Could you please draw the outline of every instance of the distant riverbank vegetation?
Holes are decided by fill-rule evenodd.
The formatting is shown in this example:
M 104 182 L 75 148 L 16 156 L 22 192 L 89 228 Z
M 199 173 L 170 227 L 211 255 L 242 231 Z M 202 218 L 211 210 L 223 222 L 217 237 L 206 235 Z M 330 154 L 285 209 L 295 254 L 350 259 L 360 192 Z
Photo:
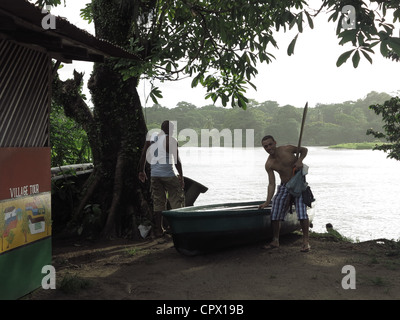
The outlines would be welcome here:
M 203 129 L 214 130 L 220 133 L 224 129 L 229 129 L 233 133 L 233 129 L 242 129 L 242 147 L 246 146 L 245 129 L 254 129 L 254 146 L 260 145 L 262 137 L 268 134 L 273 135 L 279 144 L 297 144 L 301 125 L 304 103 L 303 101 L 300 106 L 285 105 L 281 106 L 275 101 L 258 102 L 250 99 L 246 110 L 239 108 L 227 108 L 208 105 L 201 107 L 185 102 L 179 102 L 176 107 L 165 107 L 155 103 L 152 107 L 144 108 L 144 111 L 148 129 L 159 129 L 161 122 L 166 119 L 176 121 L 177 125 L 178 140 L 187 146 L 187 137 L 180 131 L 188 128 L 196 131 L 199 138 Z M 371 105 L 380 104 L 392 97 L 386 93 L 370 92 L 367 96 L 356 101 L 346 101 L 341 103 L 325 104 L 319 103 L 314 107 L 308 109 L 302 140 L 302 145 L 313 146 L 328 146 L 353 143 L 359 143 L 358 147 L 375 146 L 376 138 L 365 133 L 371 128 L 377 131 L 381 131 L 384 124 L 381 117 L 377 115 L 368 107 Z M 224 145 L 223 138 L 220 146 Z
M 364 142 L 362 143 L 348 143 L 340 144 L 329 146 L 329 148 L 342 149 L 347 149 L 366 150 L 370 150 L 377 146 L 378 145 L 382 145 L 382 142 Z

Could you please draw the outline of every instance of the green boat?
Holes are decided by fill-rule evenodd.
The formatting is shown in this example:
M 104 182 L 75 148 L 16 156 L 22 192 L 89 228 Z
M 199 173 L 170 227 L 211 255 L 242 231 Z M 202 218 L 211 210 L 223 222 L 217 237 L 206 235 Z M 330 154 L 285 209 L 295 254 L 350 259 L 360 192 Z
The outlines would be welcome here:
M 271 206 L 264 209 L 257 209 L 262 202 L 241 202 L 239 203 L 227 203 L 210 205 L 185 207 L 173 210 L 163 211 L 163 216 L 167 219 L 171 229 L 171 233 L 176 250 L 183 254 L 192 256 L 235 246 L 267 240 L 272 238 L 272 231 L 270 215 L 271 213 Z M 281 223 L 281 236 L 297 230 L 302 230 L 294 208 L 292 213 L 287 213 L 286 220 Z M 308 208 L 308 214 L 311 223 L 314 213 L 314 204 L 312 208 Z

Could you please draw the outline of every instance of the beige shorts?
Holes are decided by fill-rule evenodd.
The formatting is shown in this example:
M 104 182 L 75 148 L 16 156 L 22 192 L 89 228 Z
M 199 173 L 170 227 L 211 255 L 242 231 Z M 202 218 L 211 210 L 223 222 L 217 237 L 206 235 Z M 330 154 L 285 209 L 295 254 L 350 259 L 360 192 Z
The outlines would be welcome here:
M 167 193 L 168 195 L 168 200 L 172 209 L 184 207 L 184 191 L 178 178 L 179 177 L 173 176 L 175 177 L 151 177 L 151 188 L 153 200 L 154 211 L 162 211 L 167 210 Z

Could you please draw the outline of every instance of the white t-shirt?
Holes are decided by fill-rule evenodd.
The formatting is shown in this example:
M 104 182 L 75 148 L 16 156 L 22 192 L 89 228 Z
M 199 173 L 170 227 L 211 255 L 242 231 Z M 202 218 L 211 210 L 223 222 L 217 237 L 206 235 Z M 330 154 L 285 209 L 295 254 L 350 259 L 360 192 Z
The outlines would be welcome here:
M 173 156 L 166 151 L 166 139 L 169 135 L 161 134 L 162 135 L 153 134 L 151 138 L 151 144 L 147 152 L 147 159 L 151 166 L 151 177 L 171 177 L 176 175 L 173 169 Z

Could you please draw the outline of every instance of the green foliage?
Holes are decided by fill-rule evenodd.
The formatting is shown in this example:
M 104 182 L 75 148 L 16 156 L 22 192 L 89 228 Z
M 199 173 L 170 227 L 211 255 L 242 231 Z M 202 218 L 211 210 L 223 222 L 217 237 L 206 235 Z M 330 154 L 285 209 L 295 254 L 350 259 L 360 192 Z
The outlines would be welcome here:
M 351 44 L 354 48 L 345 52 L 338 58 L 337 63 L 338 67 L 344 63 L 352 56 L 352 61 L 354 68 L 358 67 L 361 58 L 361 54 L 365 58 L 372 64 L 372 59 L 370 55 L 375 53 L 373 49 L 378 45 L 380 53 L 384 56 L 388 56 L 391 51 L 398 55 L 400 54 L 400 37 L 393 37 L 394 23 L 400 19 L 400 0 L 384 1 L 370 1 L 378 4 L 377 8 L 372 9 L 372 6 L 368 7 L 366 3 L 360 0 L 346 1 L 326 0 L 322 6 L 332 13 L 327 21 L 337 22 L 336 33 L 339 39 L 339 45 Z M 355 8 L 354 17 L 356 21 L 355 28 L 344 30 L 342 26 L 344 15 L 341 11 L 344 5 L 351 5 Z M 387 19 L 392 17 L 393 23 L 387 22 Z
M 104 215 L 99 204 L 87 204 L 84 209 L 84 218 L 82 224 L 78 226 L 77 231 L 77 235 L 84 235 L 87 237 L 95 237 L 101 231 L 104 224 Z
M 63 278 L 60 284 L 60 285 L 59 289 L 63 292 L 67 294 L 75 294 L 81 291 L 82 290 L 90 288 L 92 286 L 92 282 L 90 280 L 80 277 L 75 274 L 71 274 L 67 273 Z
M 40 7 L 44 7 L 46 5 L 53 6 L 57 6 L 61 4 L 61 0 L 38 0 L 34 3 Z M 66 4 L 66 0 L 64 0 L 64 5 Z
M 51 166 L 53 167 L 66 165 L 92 162 L 92 156 L 87 136 L 84 130 L 71 119 L 65 116 L 63 109 L 59 106 L 53 103 L 50 116 L 50 132 L 51 154 Z
M 348 143 L 340 144 L 329 146 L 329 148 L 338 149 L 347 149 L 366 150 L 370 150 L 377 146 L 378 145 L 382 144 L 381 142 L 377 143 L 373 142 L 364 142 L 362 143 Z
M 85 6 L 85 8 L 80 10 L 81 12 L 80 16 L 89 23 L 91 23 L 93 20 L 92 9 L 92 5 L 91 3 L 87 3 Z
M 134 1 L 122 0 L 118 2 L 120 9 L 131 16 L 130 36 L 126 43 L 125 48 L 139 55 L 143 61 L 118 60 L 115 68 L 123 74 L 124 79 L 144 77 L 151 79 L 168 80 L 177 80 L 184 76 L 193 76 L 192 86 L 203 85 L 208 91 L 207 97 L 215 103 L 219 98 L 224 106 L 228 105 L 246 108 L 248 101 L 245 93 L 248 86 L 254 87 L 251 81 L 257 74 L 256 63 L 261 62 L 270 63 L 275 57 L 267 51 L 271 46 L 278 47 L 273 35 L 273 29 L 297 27 L 299 33 L 303 31 L 303 21 L 307 18 L 309 26 L 313 26 L 311 14 L 302 8 L 306 1 L 301 0 L 279 1 L 249 1 L 245 0 L 235 1 L 228 0 L 214 1 L 209 0 L 193 2 L 181 1 Z M 93 17 L 93 8 L 89 5 L 81 11 L 81 16 L 90 21 Z M 152 90 L 150 96 L 155 104 L 161 92 Z M 289 52 L 293 52 L 295 43 L 291 43 Z
M 380 145 L 376 146 L 373 150 L 381 150 L 388 153 L 388 157 L 400 160 L 400 97 L 394 97 L 389 100 L 384 102 L 383 105 L 379 104 L 371 105 L 370 108 L 378 115 L 382 115 L 382 118 L 385 123 L 383 127 L 384 132 L 376 131 L 373 129 L 369 129 L 367 132 L 368 135 L 372 135 L 376 138 L 381 139 L 385 139 L 387 143 Z
M 161 92 L 158 87 L 155 87 L 153 85 L 149 94 L 149 96 L 156 105 L 158 102 L 157 98 L 161 98 L 163 97 L 161 93 Z
M 352 239 L 341 234 L 336 230 L 332 228 L 327 228 L 327 232 L 322 233 L 312 232 L 311 231 L 310 237 L 322 240 L 326 239 L 327 240 L 337 242 L 348 242 L 352 243 L 357 242 Z
M 354 48 L 343 53 L 336 61 L 339 67 L 350 58 L 355 69 L 363 57 L 372 63 L 371 55 L 377 47 L 383 56 L 400 56 L 400 39 L 394 36 L 394 23 L 400 20 L 400 0 L 384 1 L 373 1 L 379 5 L 371 10 L 362 0 L 344 1 L 329 0 L 322 2 L 320 9 L 308 8 L 309 1 L 300 0 L 270 1 L 226 0 L 216 1 L 208 0 L 192 2 L 182 1 L 137 1 L 121 0 L 115 3 L 131 17 L 130 35 L 125 47 L 141 57 L 142 61 L 119 60 L 115 66 L 123 75 L 125 80 L 131 77 L 165 80 L 177 80 L 184 76 L 193 77 L 192 88 L 202 84 L 207 90 L 206 98 L 215 102 L 220 99 L 223 106 L 231 105 L 245 108 L 249 101 L 245 91 L 249 86 L 256 88 L 251 81 L 257 74 L 257 63 L 262 62 L 271 63 L 275 56 L 268 52 L 271 47 L 277 47 L 274 31 L 297 28 L 298 32 L 290 43 L 287 49 L 288 56 L 294 54 L 296 42 L 306 23 L 310 28 L 314 27 L 313 19 L 322 12 L 328 11 L 330 15 L 328 21 L 337 22 L 336 32 L 340 45 L 350 44 Z M 356 25 L 354 29 L 345 30 L 342 25 L 345 14 L 341 12 L 344 5 L 352 5 L 355 10 Z M 90 22 L 93 18 L 92 3 L 81 10 L 81 16 Z M 149 95 L 155 104 L 161 93 L 157 87 Z M 393 23 L 387 22 L 392 17 Z
M 327 233 L 333 237 L 336 241 L 353 242 L 355 242 L 350 238 L 346 237 L 341 234 L 336 230 L 332 228 L 327 228 Z
M 297 144 L 303 109 L 288 105 L 280 107 L 276 101 L 267 101 L 259 103 L 251 99 L 247 105 L 247 111 L 240 108 L 227 109 L 211 105 L 207 105 L 200 108 L 185 102 L 178 103 L 176 108 L 166 108 L 157 104 L 143 110 L 148 124 L 148 128 L 159 128 L 163 120 L 167 119 L 177 121 L 178 134 L 181 130 L 188 128 L 195 130 L 200 138 L 202 129 L 216 129 L 220 131 L 228 127 L 233 133 L 233 129 L 254 129 L 254 142 L 257 147 L 263 136 L 267 134 L 272 134 L 282 144 L 288 143 Z M 344 143 L 375 142 L 376 138 L 368 137 L 365 133 L 368 128 L 372 127 L 381 128 L 384 123 L 368 108 L 373 103 L 382 103 L 391 96 L 384 93 L 371 92 L 365 98 L 354 101 L 347 101 L 340 104 L 319 104 L 314 108 L 309 108 L 305 125 L 303 139 L 303 145 L 323 146 Z M 245 146 L 245 131 L 242 131 L 242 145 Z M 199 146 L 201 141 L 191 141 L 192 145 Z M 183 134 L 180 139 L 182 144 L 186 143 Z

